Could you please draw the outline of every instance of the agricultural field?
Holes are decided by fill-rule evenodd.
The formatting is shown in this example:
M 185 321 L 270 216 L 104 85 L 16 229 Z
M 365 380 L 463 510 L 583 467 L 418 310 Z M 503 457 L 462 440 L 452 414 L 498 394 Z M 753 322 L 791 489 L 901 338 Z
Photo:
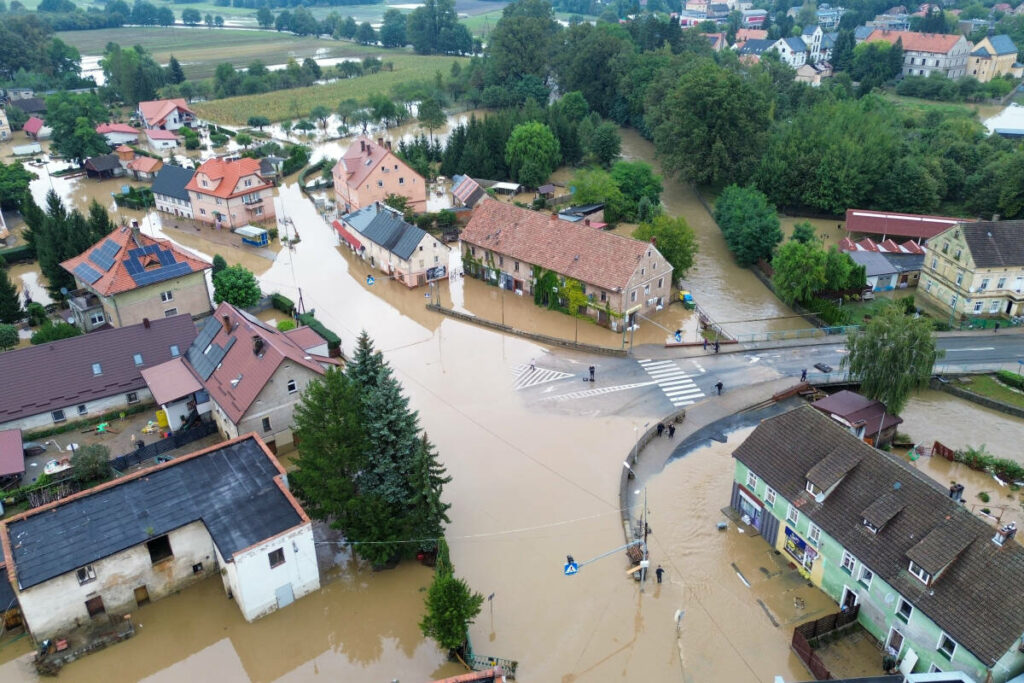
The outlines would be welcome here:
M 244 67 L 257 58 L 267 65 L 286 63 L 291 56 L 300 61 L 306 57 L 324 58 L 337 57 L 378 57 L 387 61 L 412 56 L 410 51 L 361 46 L 349 41 L 302 37 L 274 31 L 172 27 L 135 27 L 63 32 L 58 34 L 63 41 L 78 48 L 82 55 L 101 55 L 108 42 L 116 42 L 126 47 L 140 43 L 151 52 L 158 63 L 166 64 L 172 53 L 182 65 L 187 77 L 191 79 L 212 77 L 218 64 L 228 62 L 239 68 Z
M 389 93 L 394 86 L 405 83 L 421 81 L 432 81 L 436 72 L 448 73 L 453 61 L 466 65 L 469 59 L 446 56 L 422 56 L 389 51 L 387 61 L 393 62 L 394 70 L 356 78 L 340 80 L 332 83 L 252 95 L 240 96 L 192 104 L 200 117 L 228 125 L 245 125 L 249 117 L 257 112 L 275 122 L 304 117 L 314 106 L 323 105 L 334 111 L 340 101 L 348 98 L 363 100 L 373 93 Z

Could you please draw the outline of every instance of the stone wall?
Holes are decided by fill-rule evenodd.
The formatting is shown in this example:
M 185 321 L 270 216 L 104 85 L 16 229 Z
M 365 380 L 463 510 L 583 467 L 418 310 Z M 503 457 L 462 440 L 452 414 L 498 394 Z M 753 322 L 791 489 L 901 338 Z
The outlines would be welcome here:
M 962 388 L 954 386 L 949 382 L 933 377 L 931 381 L 931 388 L 946 392 L 958 397 L 984 406 L 1000 412 L 1022 418 L 1024 418 L 1024 409 L 983 396 Z

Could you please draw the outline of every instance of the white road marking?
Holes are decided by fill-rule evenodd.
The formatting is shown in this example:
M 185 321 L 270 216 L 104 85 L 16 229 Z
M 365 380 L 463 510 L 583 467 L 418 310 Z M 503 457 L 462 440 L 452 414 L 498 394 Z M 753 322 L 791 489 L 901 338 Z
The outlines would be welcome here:
M 994 350 L 995 347 L 977 347 L 975 348 L 956 348 L 946 349 L 947 353 L 958 352 L 970 352 L 987 351 Z
M 578 391 L 541 398 L 540 401 L 547 401 L 551 400 L 560 401 L 575 399 L 586 398 L 615 392 L 654 385 L 656 382 L 643 382 L 633 384 L 621 385 Z
M 689 372 L 684 370 L 674 361 L 665 361 L 653 362 L 649 361 L 638 361 L 647 374 L 652 378 L 662 391 L 666 398 L 676 407 L 693 404 L 695 400 L 705 396 L 702 390 L 696 385 Z M 702 373 L 704 369 L 695 363 Z
M 529 387 L 573 377 L 572 374 L 550 369 L 542 368 L 538 366 L 520 365 L 513 368 L 513 374 L 516 379 L 514 386 L 514 390 L 521 390 Z

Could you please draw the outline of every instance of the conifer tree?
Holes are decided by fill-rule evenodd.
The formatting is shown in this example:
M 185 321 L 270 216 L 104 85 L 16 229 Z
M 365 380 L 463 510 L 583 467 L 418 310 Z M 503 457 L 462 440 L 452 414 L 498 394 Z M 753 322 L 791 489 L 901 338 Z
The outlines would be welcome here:
M 441 497 L 444 485 L 452 480 L 439 460 L 433 445 L 424 432 L 414 454 L 410 483 L 412 490 L 412 496 L 408 503 L 410 519 L 412 523 L 414 537 L 421 540 L 419 547 L 423 550 L 431 551 L 437 548 L 437 541 L 424 539 L 440 539 L 444 533 L 444 523 L 451 523 L 447 515 L 450 504 L 444 503 Z
M 420 623 L 420 628 L 423 635 L 436 641 L 441 647 L 450 651 L 459 650 L 464 647 L 467 639 L 468 627 L 480 612 L 484 597 L 479 593 L 473 592 L 465 581 L 454 576 L 454 570 L 448 558 L 447 544 L 443 538 L 439 542 L 439 560 L 436 565 L 434 577 L 425 599 L 426 612 Z
M 12 283 L 5 270 L 0 269 L 0 323 L 4 323 L 11 324 L 16 323 L 23 318 L 24 314 L 21 307 L 20 300 L 15 285 Z

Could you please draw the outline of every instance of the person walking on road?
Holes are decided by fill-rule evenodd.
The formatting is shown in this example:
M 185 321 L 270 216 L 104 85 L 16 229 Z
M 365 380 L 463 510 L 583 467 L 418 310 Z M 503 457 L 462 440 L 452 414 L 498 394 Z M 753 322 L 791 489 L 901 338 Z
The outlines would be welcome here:
M 670 438 L 674 438 L 674 436 L 676 429 L 674 425 L 675 424 L 670 424 L 668 428 L 669 439 Z
M 805 368 L 806 369 L 802 369 L 800 380 L 801 382 L 805 382 L 807 378 L 807 369 Z
M 708 346 L 708 341 L 706 337 L 705 337 L 703 341 L 703 350 L 706 351 Z
M 663 575 L 665 571 L 661 565 L 659 564 L 656 570 L 657 583 L 661 584 L 663 580 Z
M 724 385 L 721 381 L 720 381 L 715 384 L 715 388 L 717 389 L 717 395 L 721 395 Z
M 714 344 L 714 350 L 716 354 L 719 353 L 720 349 L 720 345 L 719 341 L 716 340 Z
M 658 423 L 657 428 L 656 427 L 657 431 L 658 438 L 662 436 L 665 429 L 665 427 L 663 423 Z

